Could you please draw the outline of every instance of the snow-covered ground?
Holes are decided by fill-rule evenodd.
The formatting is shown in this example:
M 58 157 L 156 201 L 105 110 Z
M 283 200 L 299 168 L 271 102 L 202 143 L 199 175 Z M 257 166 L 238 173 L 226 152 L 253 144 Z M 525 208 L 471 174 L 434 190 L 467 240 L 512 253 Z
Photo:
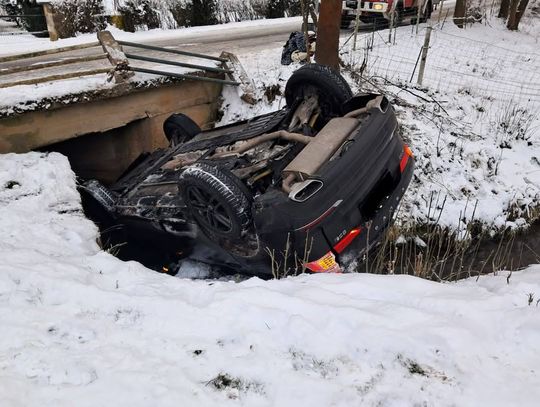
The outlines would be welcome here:
M 0 396 L 2 406 L 207 406 L 223 405 L 264 406 L 536 406 L 540 397 L 540 354 L 538 347 L 540 328 L 540 266 L 533 266 L 524 271 L 441 284 L 404 276 L 381 276 L 360 274 L 300 276 L 279 281 L 265 281 L 255 278 L 238 283 L 180 279 L 158 274 L 132 262 L 124 263 L 97 248 L 95 226 L 82 215 L 74 177 L 65 158 L 58 154 L 33 153 L 22 155 L 0 155 Z

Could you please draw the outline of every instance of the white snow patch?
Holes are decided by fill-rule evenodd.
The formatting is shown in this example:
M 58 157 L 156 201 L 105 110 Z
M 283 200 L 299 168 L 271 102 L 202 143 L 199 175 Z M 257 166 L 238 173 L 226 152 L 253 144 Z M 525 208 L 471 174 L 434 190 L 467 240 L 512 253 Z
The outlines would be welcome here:
M 168 277 L 148 270 L 134 262 L 125 263 L 99 250 L 95 242 L 97 228 L 82 216 L 74 177 L 65 158 L 57 154 L 0 155 L 0 327 L 0 392 L 3 406 L 73 406 L 120 405 L 129 406 L 168 405 L 322 406 L 507 405 L 536 406 L 540 397 L 540 386 L 538 345 L 540 328 L 540 266 L 534 266 L 525 271 L 488 276 L 452 284 L 440 284 L 405 276 L 345 275 L 306 275 L 279 281 L 263 281 L 254 277 L 241 283 L 196 281 Z

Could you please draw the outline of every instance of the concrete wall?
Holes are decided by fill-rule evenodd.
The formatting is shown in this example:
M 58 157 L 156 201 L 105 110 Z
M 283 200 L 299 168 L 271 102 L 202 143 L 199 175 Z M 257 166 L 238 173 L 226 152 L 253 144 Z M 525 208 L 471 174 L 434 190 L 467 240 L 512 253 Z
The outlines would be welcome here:
M 51 110 L 37 111 L 0 119 L 0 153 L 15 152 L 21 153 L 33 150 L 45 150 L 58 151 L 68 156 L 74 170 L 81 176 L 88 178 L 97 178 L 105 182 L 113 182 L 141 152 L 148 151 L 168 145 L 162 130 L 164 120 L 172 113 L 181 112 L 187 114 L 203 128 L 208 128 L 215 120 L 218 107 L 218 99 L 221 93 L 221 85 L 207 82 L 191 81 L 168 85 L 163 87 L 141 90 L 121 96 L 58 108 Z

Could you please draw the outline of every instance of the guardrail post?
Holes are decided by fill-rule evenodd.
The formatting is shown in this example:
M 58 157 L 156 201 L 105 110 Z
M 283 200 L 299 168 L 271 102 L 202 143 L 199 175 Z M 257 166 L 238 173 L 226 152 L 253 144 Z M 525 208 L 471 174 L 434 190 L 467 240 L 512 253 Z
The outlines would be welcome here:
M 103 50 L 107 53 L 109 61 L 114 68 L 114 78 L 116 83 L 124 82 L 124 81 L 135 74 L 133 72 L 128 70 L 129 66 L 129 62 L 121 46 L 109 31 L 101 31 L 97 33 L 97 37 L 102 46 Z
M 49 33 L 49 37 L 50 41 L 57 41 L 59 38 L 56 28 L 54 18 L 54 13 L 52 5 L 48 2 L 42 2 L 41 1 L 47 25 L 47 29 Z
M 227 62 L 223 62 L 224 67 L 231 70 L 232 72 L 230 76 L 234 81 L 238 81 L 240 84 L 241 99 L 248 104 L 255 105 L 257 102 L 254 83 L 249 77 L 236 55 L 229 52 L 223 51 L 220 56 L 222 58 L 227 60 Z

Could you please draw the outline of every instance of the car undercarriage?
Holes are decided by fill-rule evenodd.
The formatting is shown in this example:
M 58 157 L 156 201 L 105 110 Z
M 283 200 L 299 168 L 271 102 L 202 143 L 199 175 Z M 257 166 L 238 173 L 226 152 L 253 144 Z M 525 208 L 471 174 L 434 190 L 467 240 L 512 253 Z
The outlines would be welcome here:
M 355 242 L 367 227 L 373 227 L 370 238 L 355 247 L 358 254 L 375 244 L 389 224 L 412 175 L 413 167 L 412 153 L 399 137 L 397 119 L 385 96 L 374 94 L 353 95 L 343 77 L 326 67 L 310 64 L 296 71 L 288 82 L 285 94 L 287 106 L 278 111 L 224 127 L 202 132 L 190 118 L 181 114 L 173 115 L 165 123 L 164 128 L 170 147 L 143 154 L 113 186 L 105 187 L 95 181 L 83 183 L 81 188 L 96 200 L 116 225 L 122 225 L 128 234 L 155 231 L 194 247 L 202 245 L 209 250 L 190 250 L 190 257 L 214 264 L 221 264 L 258 274 L 287 274 L 307 271 L 338 271 L 341 254 Z

